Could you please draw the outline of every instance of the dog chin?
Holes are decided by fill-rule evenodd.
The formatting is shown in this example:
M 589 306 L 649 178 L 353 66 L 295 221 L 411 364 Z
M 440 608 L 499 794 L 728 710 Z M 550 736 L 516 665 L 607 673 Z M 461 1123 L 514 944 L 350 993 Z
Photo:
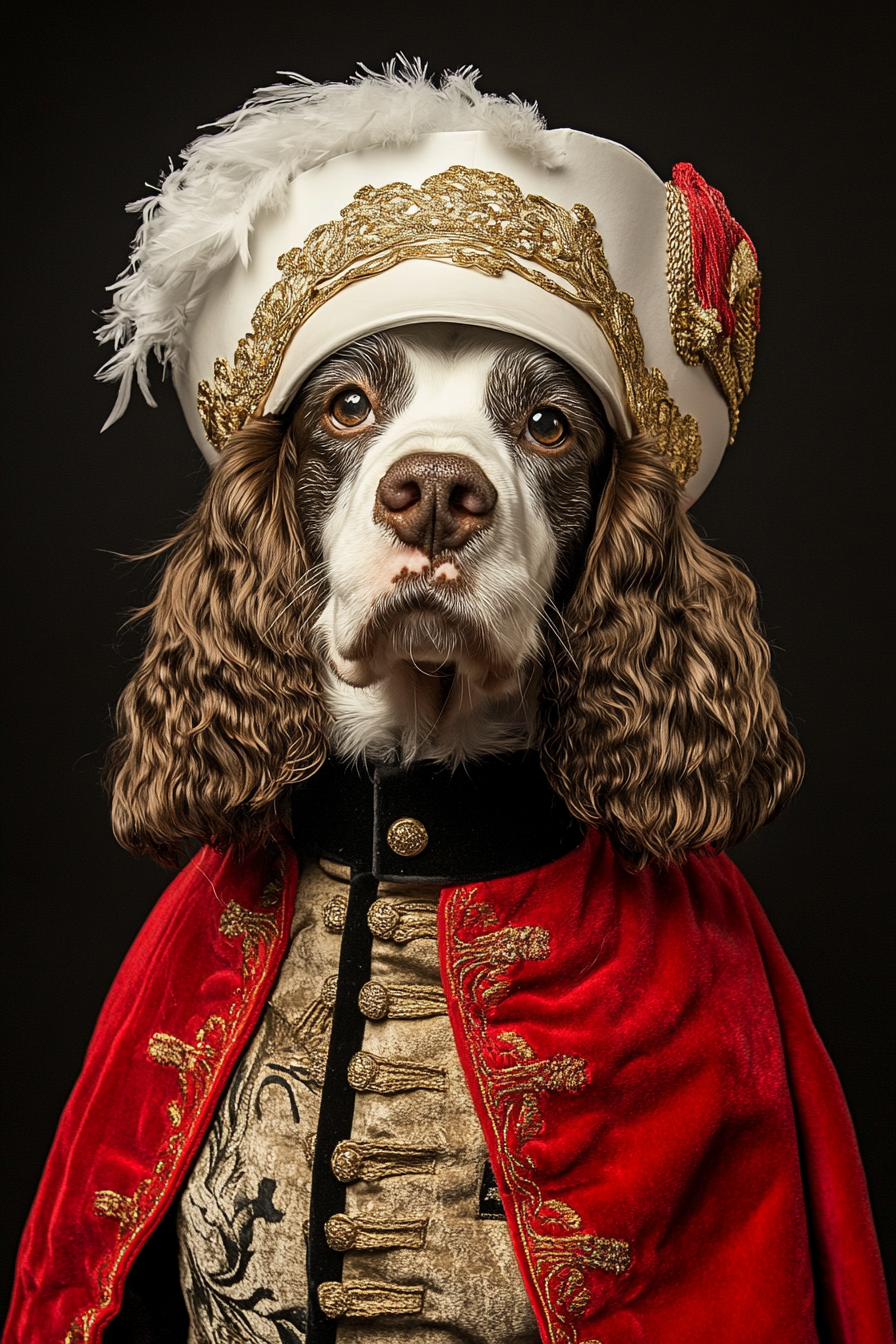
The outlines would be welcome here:
M 331 645 L 327 653 L 327 661 L 338 678 L 348 685 L 358 688 L 368 687 L 384 681 L 400 668 L 404 672 L 415 672 L 425 677 L 462 675 L 489 693 L 499 692 L 515 679 L 516 667 L 506 658 L 501 658 L 484 632 L 471 622 L 458 622 L 458 618 L 430 608 L 396 612 L 386 619 L 382 612 L 363 629 L 342 653 Z

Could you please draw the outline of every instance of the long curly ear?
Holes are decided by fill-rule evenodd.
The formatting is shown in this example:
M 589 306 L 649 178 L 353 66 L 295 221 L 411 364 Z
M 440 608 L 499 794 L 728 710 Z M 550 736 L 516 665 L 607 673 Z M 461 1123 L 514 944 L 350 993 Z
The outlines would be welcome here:
M 582 577 L 564 612 L 564 639 L 556 643 L 545 674 L 543 764 L 553 786 L 577 817 L 608 832 L 616 845 L 640 866 L 652 859 L 679 862 L 687 851 L 707 845 L 724 846 L 741 841 L 778 812 L 798 788 L 803 773 L 803 753 L 789 730 L 769 668 L 769 651 L 758 625 L 755 588 L 732 560 L 705 544 L 696 534 L 681 505 L 678 487 L 644 435 L 618 446 Z
M 120 843 L 135 853 L 148 853 L 165 863 L 175 863 L 182 844 L 191 837 L 220 846 L 253 844 L 269 833 L 283 789 L 315 772 L 325 757 L 327 719 L 307 638 L 314 597 L 296 505 L 297 450 L 280 421 L 270 417 L 253 421 L 229 440 L 196 513 L 166 548 L 172 553 L 155 599 L 141 615 L 152 616 L 151 633 L 142 664 L 120 699 L 117 720 L 119 735 L 108 754 L 107 775 L 111 785 L 113 828 Z

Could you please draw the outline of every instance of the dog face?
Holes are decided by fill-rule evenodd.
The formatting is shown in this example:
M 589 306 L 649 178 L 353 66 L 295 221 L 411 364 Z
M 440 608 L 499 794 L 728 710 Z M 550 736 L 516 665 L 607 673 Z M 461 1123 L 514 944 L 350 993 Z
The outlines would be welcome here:
M 548 779 L 575 817 L 604 829 L 634 862 L 677 860 L 691 849 L 737 843 L 776 813 L 799 784 L 803 764 L 771 678 L 752 585 L 734 562 L 705 544 L 686 519 L 677 482 L 645 434 L 612 443 L 598 399 L 562 361 L 524 340 L 456 326 L 431 325 L 369 336 L 324 362 L 304 385 L 290 416 L 252 416 L 226 443 L 198 510 L 168 547 L 169 559 L 150 612 L 153 626 L 143 661 L 119 702 L 119 735 L 109 755 L 115 832 L 126 847 L 176 863 L 184 837 L 245 845 L 265 843 L 293 784 L 312 775 L 329 753 L 374 761 L 428 758 L 453 764 L 522 747 L 537 747 Z
M 515 699 L 516 732 L 524 730 L 547 613 L 559 589 L 581 563 L 608 439 L 605 415 L 595 393 L 561 360 L 519 337 L 435 323 L 367 337 L 323 363 L 302 389 L 292 422 L 299 452 L 298 501 L 310 559 L 322 575 L 323 602 L 316 624 L 319 651 L 327 669 L 337 734 L 364 735 L 403 734 L 405 753 L 416 749 L 396 720 L 402 698 L 429 752 L 438 751 L 428 722 L 438 715 L 441 739 L 457 736 L 466 720 L 465 753 L 484 726 L 471 727 L 470 716 L 491 722 L 487 745 Z M 345 688 L 384 688 L 378 696 L 352 697 Z

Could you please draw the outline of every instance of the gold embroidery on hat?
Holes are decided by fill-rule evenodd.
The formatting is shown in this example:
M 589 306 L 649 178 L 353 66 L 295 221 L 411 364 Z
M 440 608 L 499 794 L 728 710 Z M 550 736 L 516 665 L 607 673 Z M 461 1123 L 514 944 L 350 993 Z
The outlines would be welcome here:
M 543 1199 L 536 1164 L 525 1146 L 538 1135 L 544 1138 L 549 1123 L 542 1111 L 541 1098 L 547 1093 L 577 1092 L 588 1083 L 588 1062 L 580 1056 L 558 1054 L 542 1059 L 519 1032 L 491 1030 L 488 1013 L 512 991 L 511 969 L 520 963 L 550 957 L 550 932 L 538 926 L 499 926 L 493 908 L 476 899 L 476 888 L 460 887 L 451 892 L 444 907 L 447 938 L 446 972 L 453 1000 L 462 1019 L 478 1086 L 500 1152 L 502 1177 L 510 1196 L 504 1211 L 518 1224 L 523 1252 L 544 1312 L 550 1344 L 575 1344 L 580 1339 L 578 1321 L 592 1299 L 584 1271 L 600 1270 L 621 1275 L 631 1266 L 631 1249 L 626 1241 L 595 1235 L 582 1227 L 582 1215 L 561 1199 Z
M 347 1185 L 360 1180 L 373 1182 L 388 1178 L 434 1173 L 437 1158 L 440 1154 L 437 1150 L 417 1148 L 399 1144 L 363 1142 L 351 1140 L 343 1140 L 336 1145 L 331 1157 L 331 1167 L 338 1180 Z
M 240 428 L 250 414 L 262 410 L 295 331 L 331 297 L 352 284 L 412 259 L 439 260 L 497 277 L 508 271 L 589 312 L 607 339 L 622 374 L 633 419 L 638 429 L 655 434 L 657 447 L 682 484 L 699 465 L 700 439 L 696 421 L 678 411 L 661 371 L 645 366 L 643 342 L 631 297 L 615 287 L 591 210 L 578 203 L 570 211 L 540 196 L 526 196 L 508 175 L 457 165 L 426 179 L 419 188 L 403 183 L 362 187 L 336 220 L 312 230 L 304 244 L 285 253 L 278 261 L 281 277 L 262 298 L 252 318 L 252 331 L 241 338 L 231 363 L 221 357 L 215 361 L 214 381 L 199 383 L 197 404 L 209 441 L 220 450 L 229 435 Z
M 667 264 L 670 322 L 676 351 L 685 362 L 694 366 L 704 362 L 709 366 L 728 405 L 730 434 L 729 445 L 734 440 L 739 420 L 739 408 L 750 389 L 754 364 L 757 332 L 756 317 L 756 295 L 762 279 L 747 239 L 741 240 L 732 257 L 728 280 L 728 298 L 735 315 L 735 329 L 730 337 L 724 337 L 718 311 L 702 307 L 694 282 L 691 223 L 686 194 L 671 182 L 666 184 L 666 197 L 668 228 Z
M 386 983 L 369 980 L 360 990 L 358 1000 L 360 1012 L 371 1021 L 394 1020 L 412 1020 L 447 1014 L 447 1005 L 442 988 L 427 985 Z
M 379 898 L 373 903 L 368 912 L 368 925 L 374 936 L 381 940 L 403 944 L 417 938 L 437 938 L 438 920 L 437 906 L 431 902 Z
M 325 1315 L 331 1318 L 352 1317 L 369 1318 L 381 1315 L 416 1314 L 422 1312 L 425 1289 L 421 1286 L 388 1285 L 378 1281 L 357 1281 L 353 1282 L 324 1282 L 318 1285 L 318 1297 L 321 1308 Z
M 355 1090 L 387 1095 L 418 1089 L 438 1090 L 443 1091 L 447 1088 L 446 1073 L 443 1068 L 420 1063 L 413 1063 L 387 1059 L 362 1050 L 353 1056 L 348 1066 L 347 1075 L 349 1083 Z
M 330 1217 L 325 1224 L 325 1235 L 330 1248 L 342 1252 L 354 1250 L 420 1249 L 424 1248 L 428 1218 L 398 1220 L 369 1215 L 361 1218 L 338 1213 Z

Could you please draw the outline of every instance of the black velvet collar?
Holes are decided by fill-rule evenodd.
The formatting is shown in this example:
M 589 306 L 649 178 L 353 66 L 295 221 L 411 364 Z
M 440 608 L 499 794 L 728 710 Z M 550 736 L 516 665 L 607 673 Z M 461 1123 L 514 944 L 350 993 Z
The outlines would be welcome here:
M 492 757 L 453 770 L 438 763 L 424 761 L 407 766 L 358 767 L 330 758 L 313 778 L 293 790 L 293 826 L 296 846 L 388 882 L 423 881 L 445 885 L 507 876 L 549 863 L 576 847 L 584 831 L 547 783 L 535 750 Z M 395 828 L 397 821 L 416 823 Z M 419 854 L 407 852 L 422 844 Z

